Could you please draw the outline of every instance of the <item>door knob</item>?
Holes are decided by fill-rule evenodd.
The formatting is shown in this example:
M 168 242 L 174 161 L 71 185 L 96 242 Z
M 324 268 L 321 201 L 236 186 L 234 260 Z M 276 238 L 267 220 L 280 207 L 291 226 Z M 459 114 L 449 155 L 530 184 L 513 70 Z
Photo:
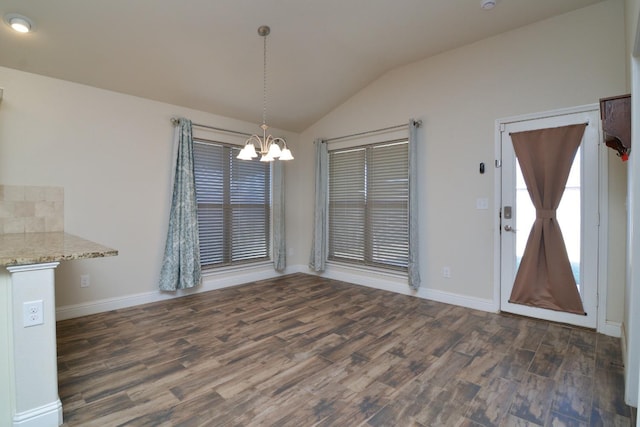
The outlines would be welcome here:
M 504 228 L 505 231 L 509 231 L 514 232 L 517 230 L 513 229 L 510 225 L 505 225 Z

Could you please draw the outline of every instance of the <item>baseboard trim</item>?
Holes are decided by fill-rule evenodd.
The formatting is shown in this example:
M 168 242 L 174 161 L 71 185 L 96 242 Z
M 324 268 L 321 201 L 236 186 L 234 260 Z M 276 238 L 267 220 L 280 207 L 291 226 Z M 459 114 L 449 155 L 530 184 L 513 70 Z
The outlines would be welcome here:
M 408 286 L 406 277 L 402 277 L 399 275 L 380 273 L 374 274 L 355 268 L 340 266 L 328 266 L 321 276 L 369 287 L 440 302 L 482 311 L 495 313 L 499 311 L 498 305 L 491 299 L 486 299 L 456 294 L 444 291 L 436 290 L 422 287 L 415 291 Z
M 621 332 L 620 341 L 622 356 L 622 360 L 624 368 L 624 372 L 625 382 L 628 374 L 628 366 L 629 368 L 628 358 L 626 334 L 624 329 L 625 325 L 621 323 Z M 626 400 L 626 395 L 625 398 L 625 403 L 630 404 Z
M 56 312 L 56 321 L 64 320 L 125 308 L 159 301 L 172 298 L 171 296 L 165 295 L 158 292 L 149 292 L 130 295 L 122 297 L 103 299 L 90 302 L 57 307 Z
M 182 297 L 188 295 L 245 284 L 255 281 L 268 279 L 282 275 L 299 272 L 299 266 L 293 266 L 280 273 L 273 270 L 272 266 L 268 264 L 255 267 L 246 267 L 241 270 L 230 270 L 217 274 L 203 274 L 203 285 L 196 288 L 172 292 L 154 291 L 129 295 L 121 297 L 103 299 L 85 303 L 62 306 L 56 309 L 56 321 L 80 317 L 150 303 Z
M 42 406 L 15 414 L 13 418 L 12 426 L 29 427 L 52 426 L 57 426 L 62 424 L 63 420 L 63 414 L 61 401 L 58 398 L 56 401 Z
M 287 274 L 298 273 L 315 274 L 305 265 L 296 265 L 290 266 L 282 273 L 275 272 L 269 264 L 256 267 L 236 270 L 214 275 L 205 275 L 202 286 L 197 288 L 173 293 L 156 291 L 94 301 L 80 304 L 62 306 L 56 309 L 56 320 L 63 320 L 145 304 L 184 296 L 192 294 L 230 287 Z M 491 299 L 486 299 L 468 296 L 422 287 L 416 292 L 407 285 L 405 278 L 398 275 L 381 273 L 372 274 L 362 270 L 341 266 L 329 266 L 320 276 L 392 292 L 493 313 L 499 312 L 499 304 Z M 622 324 L 618 322 L 607 321 L 603 327 L 599 328 L 598 332 L 614 337 L 623 338 L 621 331 Z
M 420 290 L 417 296 L 423 298 L 443 303 L 455 305 L 486 312 L 496 313 L 499 312 L 499 308 L 493 300 L 461 295 L 437 290 L 428 289 Z
M 598 332 L 608 336 L 619 338 L 623 338 L 622 333 L 622 325 L 620 322 L 606 321 L 604 325 L 598 328 Z
M 104 299 L 85 303 L 63 306 L 56 308 L 56 321 L 64 320 L 171 299 L 202 292 L 225 288 L 294 273 L 300 273 L 313 274 L 306 265 L 296 265 L 290 266 L 282 273 L 275 272 L 269 264 L 241 270 L 228 271 L 221 274 L 214 274 L 205 275 L 202 286 L 192 289 L 169 292 L 154 291 L 113 298 Z M 416 292 L 407 285 L 405 278 L 393 274 L 377 273 L 375 275 L 356 269 L 332 266 L 319 276 L 392 292 L 488 312 L 498 312 L 499 308 L 493 300 L 466 296 L 422 287 Z
M 625 324 L 621 323 L 621 330 L 620 343 L 622 355 L 622 360 L 624 368 L 624 386 L 625 384 L 624 399 L 625 403 L 630 406 L 636 408 L 638 407 L 637 392 L 631 390 L 634 384 L 634 380 L 630 377 L 632 369 L 629 360 L 629 349 L 627 339 L 627 334 L 625 330 Z

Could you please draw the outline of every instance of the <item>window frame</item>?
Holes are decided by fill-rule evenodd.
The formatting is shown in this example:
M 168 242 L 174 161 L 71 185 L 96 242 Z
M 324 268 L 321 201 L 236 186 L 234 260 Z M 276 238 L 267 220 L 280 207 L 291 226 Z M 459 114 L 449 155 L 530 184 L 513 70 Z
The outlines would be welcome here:
M 203 271 L 217 271 L 251 265 L 266 264 L 272 262 L 273 240 L 273 172 L 271 163 L 235 159 L 242 147 L 241 145 L 223 141 L 208 139 L 200 137 L 193 137 L 194 146 L 204 146 L 210 145 L 222 148 L 224 154 L 219 157 L 223 168 L 221 172 L 223 181 L 222 203 L 201 202 L 198 196 L 198 187 L 199 187 L 197 166 L 199 161 L 196 159 L 199 149 L 194 147 L 194 172 L 196 183 L 196 195 L 198 214 L 198 230 L 201 243 L 200 253 L 201 257 L 201 267 Z M 262 216 L 262 224 L 264 224 L 264 247 L 265 255 L 247 259 L 233 260 L 233 217 L 234 205 L 231 201 L 233 165 L 236 161 L 243 165 L 253 163 L 265 167 L 268 178 L 264 181 L 264 188 L 268 193 L 266 203 L 254 205 L 263 207 L 268 216 L 268 221 Z M 214 232 L 221 232 L 223 236 L 221 240 L 223 246 L 222 251 L 222 262 L 204 264 L 206 258 L 202 252 L 202 234 L 200 216 L 205 205 L 215 205 L 218 210 L 222 210 L 222 229 L 214 230 Z M 250 189 L 256 189 L 253 185 Z
M 403 135 L 398 137 L 357 144 L 341 144 L 337 147 L 328 149 L 327 198 L 327 262 L 364 269 L 384 271 L 392 273 L 408 273 L 409 253 L 409 227 L 408 229 L 410 199 L 409 194 L 409 186 L 410 176 L 408 152 L 409 144 L 408 137 Z M 393 145 L 405 145 L 407 152 L 405 167 L 406 175 L 406 183 L 403 189 L 407 192 L 403 203 L 402 213 L 405 217 L 406 232 L 402 232 L 405 237 L 403 243 L 405 247 L 404 252 L 403 265 L 399 265 L 389 262 L 376 262 L 374 253 L 376 230 L 371 224 L 375 207 L 398 205 L 397 201 L 391 201 L 381 204 L 379 199 L 370 200 L 370 194 L 374 192 L 371 187 L 372 179 L 371 174 L 372 150 Z M 343 257 L 335 254 L 334 239 L 333 234 L 338 232 L 332 226 L 333 203 L 332 196 L 332 168 L 333 162 L 332 155 L 346 152 L 364 150 L 364 161 L 363 172 L 364 176 L 363 229 L 363 235 L 360 239 L 363 243 L 361 260 L 356 260 L 357 257 Z

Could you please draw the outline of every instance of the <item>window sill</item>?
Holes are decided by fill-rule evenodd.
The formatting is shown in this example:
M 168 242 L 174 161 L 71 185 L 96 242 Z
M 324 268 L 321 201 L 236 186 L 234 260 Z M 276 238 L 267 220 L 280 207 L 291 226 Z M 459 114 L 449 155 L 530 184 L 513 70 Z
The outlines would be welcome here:
M 215 267 L 203 268 L 202 273 L 203 277 L 219 274 L 231 273 L 239 271 L 243 271 L 254 270 L 262 269 L 269 266 L 273 267 L 273 261 L 269 260 L 264 261 L 254 262 L 249 263 L 227 266 Z
M 378 275 L 382 275 L 394 279 L 408 279 L 408 273 L 404 271 L 368 266 L 361 266 L 343 262 L 335 261 L 327 261 L 327 266 L 357 273 L 370 273 L 368 274 L 374 273 Z

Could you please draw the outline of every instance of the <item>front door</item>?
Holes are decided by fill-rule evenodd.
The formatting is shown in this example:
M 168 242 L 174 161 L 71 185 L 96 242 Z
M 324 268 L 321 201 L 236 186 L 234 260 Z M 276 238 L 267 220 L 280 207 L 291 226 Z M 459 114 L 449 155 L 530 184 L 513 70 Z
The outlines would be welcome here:
M 505 312 L 592 328 L 596 328 L 597 316 L 598 251 L 599 222 L 598 205 L 598 149 L 600 137 L 598 109 L 564 114 L 546 114 L 539 117 L 502 122 L 500 131 L 501 155 L 501 277 L 500 282 L 501 310 Z M 586 315 L 571 313 L 509 302 L 515 278 L 536 214 L 513 148 L 511 133 L 575 125 L 588 123 L 573 163 L 556 216 L 565 244 L 572 270 Z

